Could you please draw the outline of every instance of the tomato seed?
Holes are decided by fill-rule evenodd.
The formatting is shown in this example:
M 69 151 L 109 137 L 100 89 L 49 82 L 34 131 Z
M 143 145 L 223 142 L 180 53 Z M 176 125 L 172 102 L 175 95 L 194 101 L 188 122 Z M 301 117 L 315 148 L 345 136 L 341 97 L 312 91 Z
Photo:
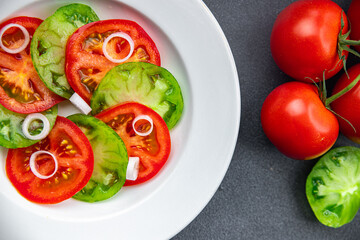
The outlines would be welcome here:
M 62 177 L 66 180 L 68 179 L 68 175 L 66 173 L 62 173 Z

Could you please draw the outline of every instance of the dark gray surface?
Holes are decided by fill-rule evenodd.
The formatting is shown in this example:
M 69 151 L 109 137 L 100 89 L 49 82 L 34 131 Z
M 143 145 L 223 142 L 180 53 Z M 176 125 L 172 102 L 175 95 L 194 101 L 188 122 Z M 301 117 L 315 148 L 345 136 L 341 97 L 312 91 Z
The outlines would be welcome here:
M 263 133 L 260 121 L 260 112 L 262 104 L 268 94 L 277 86 L 290 79 L 278 69 L 272 58 L 269 46 L 272 25 L 278 13 L 293 1 L 287 0 L 220 0 L 203 0 L 220 24 L 228 40 L 234 56 L 239 74 L 242 102 L 240 131 L 235 152 L 229 169 L 220 187 L 212 199 L 195 220 L 176 236 L 173 240 L 206 239 L 360 239 L 360 218 L 359 213 L 352 222 L 338 229 L 328 228 L 319 223 L 315 217 L 307 201 L 305 193 L 305 184 L 306 178 L 316 161 L 296 161 L 284 156 L 276 150 Z M 340 136 L 335 146 L 354 145 L 352 142 Z M 343 1 L 336 1 L 346 12 L 352 0 Z

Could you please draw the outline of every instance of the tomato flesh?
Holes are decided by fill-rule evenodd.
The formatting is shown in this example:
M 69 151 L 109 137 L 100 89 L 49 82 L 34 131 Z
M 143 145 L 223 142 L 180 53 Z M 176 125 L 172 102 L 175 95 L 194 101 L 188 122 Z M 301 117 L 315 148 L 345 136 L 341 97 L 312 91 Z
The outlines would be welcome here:
M 344 26 L 342 30 L 342 34 L 348 33 L 348 23 L 346 15 L 343 11 L 337 4 L 330 0 L 300 0 L 291 4 L 282 11 L 278 16 L 274 24 L 272 31 L 270 44 L 272 55 L 276 63 L 283 72 L 295 79 L 300 81 L 312 83 L 312 80 L 318 82 L 323 79 L 323 74 L 325 70 L 325 78 L 327 79 L 333 76 L 341 70 L 343 66 L 338 54 L 338 36 L 341 29 L 341 17 L 344 22 Z M 342 50 L 342 57 L 347 58 L 348 52 Z
M 66 51 L 66 75 L 70 85 L 81 97 L 89 103 L 92 94 L 102 79 L 108 71 L 119 64 L 112 62 L 104 56 L 103 49 L 103 44 L 106 38 L 113 33 L 120 32 L 128 34 L 134 40 L 134 51 L 130 58 L 126 62 L 147 62 L 160 66 L 160 55 L 154 42 L 144 30 L 136 23 L 132 21 L 114 19 L 116 20 L 106 20 L 94 22 L 86 25 L 80 28 L 69 38 Z M 130 45 L 124 38 L 117 37 L 111 39 L 106 47 L 107 51 L 112 58 L 121 59 L 127 56 L 130 51 Z
M 326 109 L 319 97 L 316 88 L 312 85 L 306 83 L 296 82 L 289 82 L 279 86 L 271 92 L 264 102 L 261 111 L 261 121 L 264 132 L 271 142 L 275 145 L 278 150 L 288 157 L 301 160 L 313 159 L 320 156 L 329 150 L 333 145 L 338 137 L 339 127 L 337 119 L 330 111 Z
M 37 29 L 34 34 L 33 39 L 31 42 L 31 54 L 34 66 L 38 73 L 41 79 L 48 88 L 55 93 L 69 100 L 74 93 L 75 92 L 71 88 L 66 77 L 65 70 L 66 45 L 69 37 L 81 26 L 99 20 L 98 16 L 90 6 L 79 3 L 71 3 L 57 9 L 53 14 L 46 18 L 42 24 Z
M 87 138 L 75 124 L 66 118 L 58 116 L 54 126 L 48 137 L 36 144 L 26 148 L 10 149 L 6 161 L 6 171 L 9 179 L 20 194 L 30 201 L 37 203 L 50 204 L 58 203 L 71 197 L 84 187 L 90 179 L 94 165 L 94 159 L 91 146 Z M 55 175 L 48 179 L 41 179 L 35 176 L 30 167 L 29 162 L 31 155 L 35 152 L 41 150 L 50 151 L 57 159 L 59 167 Z M 46 155 L 40 155 L 36 162 L 39 168 L 39 172 L 44 175 L 50 175 L 54 170 L 54 162 Z
M 133 181 L 127 180 L 124 186 L 140 184 L 154 177 L 160 170 L 166 162 L 169 156 L 171 147 L 171 143 L 169 131 L 164 121 L 156 112 L 141 104 L 132 102 L 128 103 L 120 104 L 106 110 L 95 116 L 104 122 L 118 133 L 124 142 L 128 152 L 129 157 L 139 157 L 140 161 L 140 168 L 137 180 Z M 135 118 L 140 115 L 148 115 L 153 121 L 153 130 L 148 136 L 140 136 L 135 133 L 132 125 Z M 145 132 L 150 128 L 149 123 L 145 121 L 143 122 L 139 121 L 135 126 L 138 132 Z
M 24 113 L 31 113 L 44 111 L 64 100 L 64 99 L 54 93 L 47 88 L 40 79 L 36 71 L 33 66 L 32 60 L 30 54 L 30 43 L 25 50 L 17 54 L 9 54 L 0 48 L 0 104 L 13 112 Z M 24 35 L 20 29 L 16 28 L 9 28 L 4 34 L 1 40 L 6 47 L 11 49 L 18 48 L 24 41 Z M 0 29 L 11 23 L 18 24 L 25 27 L 28 31 L 31 38 L 36 29 L 42 22 L 40 19 L 27 17 L 17 17 L 0 24 Z

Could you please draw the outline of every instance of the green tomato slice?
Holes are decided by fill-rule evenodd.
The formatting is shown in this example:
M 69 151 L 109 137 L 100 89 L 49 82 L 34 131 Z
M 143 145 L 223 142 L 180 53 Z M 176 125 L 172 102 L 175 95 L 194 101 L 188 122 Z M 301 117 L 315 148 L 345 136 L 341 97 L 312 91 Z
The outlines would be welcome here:
M 313 168 L 306 181 L 306 194 L 311 207 L 317 218 L 324 225 L 335 228 L 339 227 L 352 221 L 360 206 L 360 149 L 353 147 L 340 147 L 330 151 L 319 160 Z
M 132 62 L 119 65 L 110 70 L 102 80 L 95 91 L 91 100 L 92 115 L 97 114 L 110 107 L 125 102 L 138 102 L 151 108 L 161 116 L 165 121 L 169 129 L 173 128 L 179 120 L 182 114 L 184 104 L 181 89 L 177 81 L 171 73 L 164 68 L 158 66 L 150 63 L 140 62 Z
M 50 90 L 63 97 L 69 99 L 73 93 L 73 91 L 68 83 L 65 73 L 65 60 L 66 44 L 69 37 L 80 27 L 91 22 L 98 21 L 99 19 L 95 12 L 87 5 L 75 3 L 59 8 L 55 13 L 43 21 L 43 23 L 38 27 L 33 36 L 30 49 L 34 66 L 41 79 Z
M 74 114 L 67 118 L 76 124 L 88 138 L 94 153 L 94 169 L 90 180 L 86 186 L 73 197 L 75 199 L 87 202 L 95 202 L 105 200 L 113 196 L 121 189 L 125 182 L 126 178 L 126 171 L 128 163 L 128 154 L 124 143 L 117 133 L 111 128 L 100 120 L 94 117 L 81 114 Z
M 16 113 L 11 111 L 0 105 L 0 146 L 13 149 L 18 148 L 22 148 L 30 146 L 40 141 L 41 140 L 32 140 L 25 137 L 22 130 L 22 124 L 27 116 L 27 114 Z M 58 109 L 57 104 L 55 106 L 41 113 L 49 120 L 51 130 L 57 118 Z M 40 133 L 43 128 L 43 122 L 39 120 L 35 120 L 30 123 L 29 128 L 29 133 L 32 135 L 36 135 Z

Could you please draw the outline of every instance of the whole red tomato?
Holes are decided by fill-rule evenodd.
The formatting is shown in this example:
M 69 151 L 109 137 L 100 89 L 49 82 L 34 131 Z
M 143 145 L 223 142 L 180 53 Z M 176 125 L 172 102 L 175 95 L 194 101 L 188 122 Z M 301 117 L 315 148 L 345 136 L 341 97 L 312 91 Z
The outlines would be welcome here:
M 332 110 L 342 117 L 338 117 L 340 129 L 340 132 L 353 141 L 360 144 L 360 85 L 359 81 L 356 85 L 343 95 L 335 100 L 331 104 Z M 333 89 L 333 95 L 339 92 L 346 87 L 356 78 L 360 75 L 360 63 L 348 69 L 349 79 L 345 73 L 341 77 L 336 83 Z M 344 121 L 345 118 L 348 122 Z M 351 125 L 348 123 L 350 121 Z
M 360 9 L 360 0 L 353 0 L 350 5 L 347 13 L 349 22 L 350 22 L 351 26 L 350 39 L 355 40 L 360 40 L 360 13 L 359 15 Z M 354 46 L 355 49 L 359 52 L 360 52 L 360 46 Z
M 267 97 L 263 104 L 261 112 L 261 121 L 264 132 L 271 142 L 275 145 L 278 150 L 288 157 L 301 160 L 306 160 L 313 159 L 327 152 L 333 145 L 338 137 L 339 127 L 336 117 L 328 110 L 320 99 L 318 94 L 318 90 L 311 84 L 299 82 L 288 82 L 277 87 Z
M 327 79 L 333 76 L 340 71 L 343 66 L 342 62 L 339 57 L 338 50 L 339 33 L 342 29 L 342 34 L 348 33 L 348 24 L 346 15 L 338 5 L 330 0 L 300 0 L 291 4 L 282 11 L 278 16 L 275 22 L 272 30 L 270 47 L 274 60 L 281 70 L 294 79 L 306 82 L 312 82 L 308 77 L 317 82 L 323 79 L 323 73 L 325 70 L 325 78 Z M 343 58 L 347 58 L 348 52 L 340 50 Z M 343 18 L 344 26 L 343 28 L 341 26 L 341 18 Z

